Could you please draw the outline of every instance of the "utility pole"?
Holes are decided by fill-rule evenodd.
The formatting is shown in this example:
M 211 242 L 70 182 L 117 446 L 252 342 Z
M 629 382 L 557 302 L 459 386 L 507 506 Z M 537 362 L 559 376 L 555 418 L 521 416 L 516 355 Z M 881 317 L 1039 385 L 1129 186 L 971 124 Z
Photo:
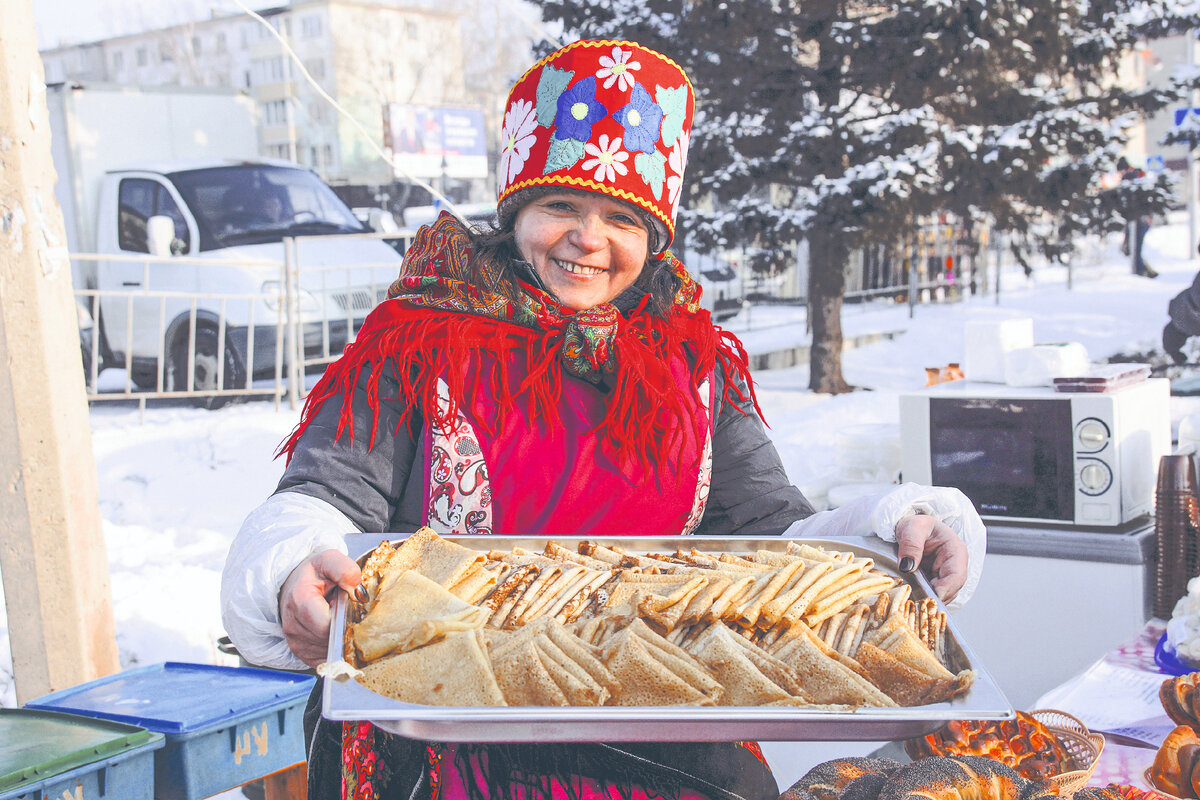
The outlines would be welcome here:
M 54 181 L 43 67 L 36 49 L 31 0 L 0 0 L 0 161 L 0 558 L 18 703 L 119 670 L 108 567 L 99 514 L 97 481 L 87 414 L 78 326 L 62 213 L 53 196 Z

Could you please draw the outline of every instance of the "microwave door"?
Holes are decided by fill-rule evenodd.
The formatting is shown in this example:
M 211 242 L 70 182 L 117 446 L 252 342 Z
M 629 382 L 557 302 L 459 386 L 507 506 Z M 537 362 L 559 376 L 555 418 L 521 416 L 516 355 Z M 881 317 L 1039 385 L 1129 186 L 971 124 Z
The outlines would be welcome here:
M 992 398 L 930 398 L 930 455 L 933 484 L 959 488 L 975 505 L 981 516 L 992 517 L 1074 521 L 1074 475 L 1070 403 L 1059 400 Z

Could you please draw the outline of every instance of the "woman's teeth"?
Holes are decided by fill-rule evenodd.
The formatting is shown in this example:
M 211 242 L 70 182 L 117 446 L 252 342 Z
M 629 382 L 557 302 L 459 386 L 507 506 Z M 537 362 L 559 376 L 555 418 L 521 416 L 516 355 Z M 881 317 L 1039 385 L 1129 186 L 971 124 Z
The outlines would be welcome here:
M 602 269 L 580 265 L 570 262 L 562 261 L 557 259 L 553 262 L 563 270 L 573 274 L 584 275 L 597 275 L 606 272 Z

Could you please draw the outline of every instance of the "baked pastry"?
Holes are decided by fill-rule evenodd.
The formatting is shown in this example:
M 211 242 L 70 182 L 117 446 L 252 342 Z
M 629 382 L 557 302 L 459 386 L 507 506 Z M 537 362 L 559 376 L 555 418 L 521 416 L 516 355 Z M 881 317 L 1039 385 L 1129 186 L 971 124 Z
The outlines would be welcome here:
M 1011 768 L 995 760 L 979 756 L 957 756 L 943 757 L 935 756 L 915 761 L 898 769 L 887 777 L 877 800 L 1021 800 L 1030 783 Z
M 911 739 L 906 742 L 906 749 L 913 759 L 929 756 L 975 755 L 995 759 L 1014 769 L 1025 779 L 1035 780 L 1065 772 L 1070 757 L 1057 738 L 1039 721 L 1028 713 L 1017 711 L 1014 720 L 990 721 L 956 720 L 949 722 L 925 737 Z
M 1192 775 L 1200 758 L 1200 738 L 1192 728 L 1186 725 L 1180 725 L 1173 729 L 1165 738 L 1156 755 L 1150 770 L 1150 780 L 1156 788 L 1178 797 L 1193 798 L 1200 796 L 1193 787 Z
M 1159 698 L 1167 715 L 1178 725 L 1187 725 L 1200 732 L 1200 699 L 1195 690 L 1197 681 L 1200 680 L 1200 673 L 1194 672 L 1164 680 L 1160 687 Z
M 807 795 L 815 800 L 839 800 L 852 784 L 858 783 L 852 793 L 860 800 L 865 796 L 871 800 L 877 797 L 885 778 L 901 767 L 900 762 L 885 758 L 859 757 L 846 757 L 824 762 L 813 767 L 789 789 L 798 799 Z M 862 791 L 868 786 L 874 787 L 875 795 Z M 864 778 L 878 778 L 878 785 L 873 781 L 859 782 Z

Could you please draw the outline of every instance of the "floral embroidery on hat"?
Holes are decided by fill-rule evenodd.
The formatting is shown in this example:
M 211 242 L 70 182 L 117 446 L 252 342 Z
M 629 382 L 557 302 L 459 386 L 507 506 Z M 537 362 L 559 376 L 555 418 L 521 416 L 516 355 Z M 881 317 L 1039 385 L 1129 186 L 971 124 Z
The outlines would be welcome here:
M 550 140 L 543 175 L 573 166 L 583 157 L 585 150 L 585 143 L 575 139 L 560 139 L 552 137 Z
M 653 191 L 655 198 L 661 200 L 665 174 L 664 166 L 667 158 L 659 152 L 655 151 L 648 154 L 640 152 L 635 155 L 634 165 L 637 172 Z
M 502 145 L 500 161 L 500 171 L 505 186 L 519 173 L 529 156 L 530 150 L 535 141 L 536 121 L 534 117 L 532 103 L 524 100 L 516 100 L 505 115 L 502 137 Z
M 582 163 L 582 169 L 587 170 L 595 168 L 595 180 L 599 182 L 614 181 L 617 174 L 624 175 L 628 174 L 628 169 L 624 163 L 629 157 L 629 153 L 621 150 L 622 141 L 620 137 L 612 139 L 606 134 L 601 134 L 597 145 L 590 143 L 585 144 L 585 152 L 594 157 Z
M 684 132 L 685 125 L 688 121 L 687 110 L 688 91 L 687 86 L 681 86 L 673 89 L 657 86 L 655 99 L 664 112 L 661 131 L 664 144 L 671 145 L 675 143 Z
M 690 136 L 685 133 L 679 137 L 672 149 L 667 161 L 667 165 L 675 173 L 667 178 L 668 200 L 672 205 L 676 204 L 682 184 L 682 177 L 686 166 L 687 154 Z
M 586 143 L 591 137 L 592 125 L 607 116 L 607 110 L 603 104 L 596 100 L 596 78 L 589 76 L 563 92 L 558 98 L 554 137 L 558 139 L 575 139 Z
M 624 128 L 626 149 L 639 150 L 647 154 L 654 153 L 664 113 L 661 107 L 656 104 L 642 86 L 634 84 L 629 102 L 615 113 L 614 117 Z
M 682 194 L 681 183 L 694 107 L 693 89 L 681 67 L 666 56 L 632 41 L 583 40 L 565 45 L 542 59 L 521 76 L 510 92 L 508 104 L 521 100 L 532 106 L 533 129 L 515 115 L 507 119 L 501 149 L 498 202 L 505 204 L 520 190 L 535 186 L 569 186 L 614 197 L 632 204 L 650 214 L 667 229 L 656 247 L 666 248 L 674 235 L 674 220 Z M 525 134 L 532 133 L 533 144 L 526 146 Z
M 558 100 L 569 84 L 575 73 L 571 71 L 559 69 L 548 65 L 540 76 L 536 92 L 537 108 L 537 122 L 544 127 L 550 127 L 553 123 L 558 110 Z
M 598 59 L 602 68 L 596 72 L 596 77 L 603 80 L 603 88 L 608 89 L 616 82 L 620 91 L 625 91 L 636 82 L 630 71 L 642 69 L 640 62 L 628 60 L 633 52 L 624 50 L 615 45 L 612 50 L 612 57 L 602 56 Z

